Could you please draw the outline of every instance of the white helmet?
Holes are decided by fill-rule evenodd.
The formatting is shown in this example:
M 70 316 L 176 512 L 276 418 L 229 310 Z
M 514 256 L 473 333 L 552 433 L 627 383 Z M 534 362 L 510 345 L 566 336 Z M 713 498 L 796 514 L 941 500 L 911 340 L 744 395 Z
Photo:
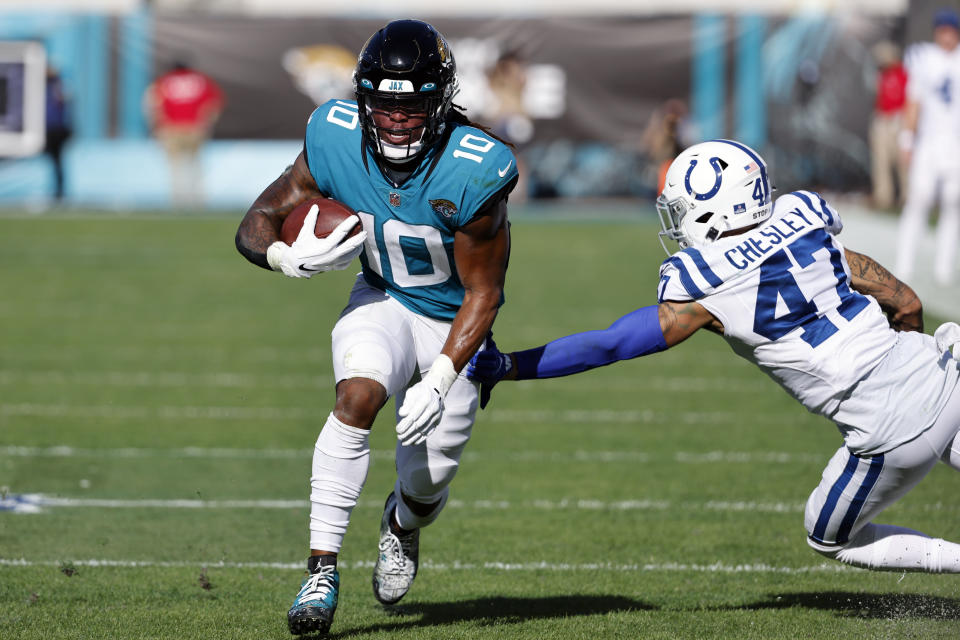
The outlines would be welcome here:
M 657 200 L 657 208 L 663 230 L 659 233 L 661 242 L 668 255 L 673 255 L 663 239 L 675 240 L 681 249 L 711 243 L 727 232 L 746 228 L 767 220 L 772 212 L 772 187 L 765 162 L 756 152 L 744 144 L 730 140 L 718 139 L 694 145 L 682 152 L 667 169 L 663 191 Z

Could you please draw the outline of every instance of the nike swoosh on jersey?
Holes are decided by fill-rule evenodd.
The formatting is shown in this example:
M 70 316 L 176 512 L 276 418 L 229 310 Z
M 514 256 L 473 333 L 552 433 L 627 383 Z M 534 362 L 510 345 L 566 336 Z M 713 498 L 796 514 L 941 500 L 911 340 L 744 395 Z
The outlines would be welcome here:
M 511 160 L 506 167 L 501 170 L 498 170 L 498 174 L 501 178 L 504 177 L 512 165 L 513 160 Z

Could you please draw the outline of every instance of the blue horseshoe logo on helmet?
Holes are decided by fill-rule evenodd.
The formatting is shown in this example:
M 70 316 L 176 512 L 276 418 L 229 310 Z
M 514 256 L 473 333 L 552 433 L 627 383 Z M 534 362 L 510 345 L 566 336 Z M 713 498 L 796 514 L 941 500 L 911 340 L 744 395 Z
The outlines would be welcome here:
M 690 177 L 693 170 L 697 164 L 697 159 L 692 159 L 689 167 L 686 173 L 685 180 L 685 187 L 689 195 L 693 196 L 696 200 L 701 201 L 707 200 L 715 196 L 719 190 L 722 183 L 722 169 L 719 157 L 710 157 L 709 162 L 716 172 L 716 179 L 712 188 L 707 192 L 702 194 L 698 194 L 694 192 L 690 184 Z

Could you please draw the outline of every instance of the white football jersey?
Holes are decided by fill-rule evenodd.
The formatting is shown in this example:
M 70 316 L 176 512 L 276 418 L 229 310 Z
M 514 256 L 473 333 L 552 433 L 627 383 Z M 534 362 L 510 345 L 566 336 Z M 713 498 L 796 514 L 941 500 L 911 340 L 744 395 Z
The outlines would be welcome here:
M 755 229 L 699 248 L 687 248 L 671 256 L 661 265 L 658 301 L 697 301 L 724 325 L 724 336 L 737 354 L 756 364 L 810 411 L 837 421 L 850 447 L 859 452 L 877 451 L 906 440 L 908 430 L 914 431 L 912 437 L 930 425 L 905 425 L 899 416 L 879 414 L 886 410 L 883 402 L 873 404 L 864 416 L 861 403 L 854 412 L 844 406 L 859 385 L 891 352 L 899 340 L 874 298 L 859 293 L 850 288 L 850 274 L 842 246 L 834 236 L 843 228 L 838 214 L 815 192 L 797 191 L 777 198 L 771 218 Z M 941 405 L 939 387 L 932 398 L 920 398 L 921 402 Z M 923 390 L 910 392 L 923 397 Z M 902 409 L 909 411 L 910 399 Z
M 941 146 L 955 152 L 955 146 L 960 139 L 960 46 L 950 52 L 931 42 L 913 44 L 907 51 L 904 60 L 908 78 L 907 93 L 909 99 L 919 104 L 920 109 L 917 130 L 917 144 Z

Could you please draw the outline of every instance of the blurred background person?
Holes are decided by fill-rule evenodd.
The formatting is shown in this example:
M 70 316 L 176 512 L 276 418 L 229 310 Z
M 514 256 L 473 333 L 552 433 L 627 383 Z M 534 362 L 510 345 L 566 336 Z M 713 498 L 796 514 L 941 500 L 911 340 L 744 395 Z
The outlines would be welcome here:
M 491 94 L 492 107 L 487 115 L 491 132 L 515 146 L 515 155 L 520 177 L 513 196 L 515 202 L 523 202 L 528 198 L 527 173 L 520 149 L 532 140 L 534 133 L 534 125 L 524 105 L 524 93 L 527 81 L 526 69 L 523 60 L 516 51 L 508 51 L 499 57 L 496 63 L 487 70 L 487 79 Z
M 167 154 L 171 185 L 171 200 L 175 207 L 194 207 L 202 204 L 202 175 L 199 153 L 205 142 L 210 138 L 214 126 L 224 107 L 223 92 L 212 78 L 190 67 L 182 61 L 177 61 L 170 70 L 159 77 L 148 87 L 145 98 L 145 111 L 154 135 L 163 146 Z
M 918 244 L 926 227 L 929 212 L 936 200 L 940 204 L 933 277 L 939 285 L 949 284 L 953 278 L 956 247 L 960 230 L 960 155 L 957 151 L 960 141 L 960 17 L 953 9 L 939 9 L 934 16 L 933 42 L 916 43 L 908 49 L 904 59 L 907 73 L 907 100 L 898 141 L 905 160 L 910 163 L 906 201 L 899 225 L 896 267 L 897 277 L 908 281 L 912 278 Z
M 647 157 L 649 174 L 656 176 L 656 195 L 663 191 L 666 170 L 677 155 L 692 143 L 688 122 L 688 108 L 686 102 L 676 97 L 666 101 L 652 113 L 641 138 L 641 144 Z
M 902 63 L 900 48 L 890 41 L 882 41 L 873 47 L 873 55 L 878 68 L 874 110 L 869 133 L 871 161 L 872 205 L 880 209 L 891 209 L 902 202 L 905 191 L 907 170 L 898 146 L 898 136 L 902 123 L 902 115 L 906 100 L 907 73 Z
M 54 196 L 57 202 L 63 200 L 65 189 L 65 178 L 62 157 L 63 150 L 72 133 L 72 127 L 70 118 L 68 97 L 64 89 L 61 77 L 57 69 L 53 67 L 47 67 L 46 78 L 45 109 L 46 113 L 44 153 L 50 156 L 54 172 Z

